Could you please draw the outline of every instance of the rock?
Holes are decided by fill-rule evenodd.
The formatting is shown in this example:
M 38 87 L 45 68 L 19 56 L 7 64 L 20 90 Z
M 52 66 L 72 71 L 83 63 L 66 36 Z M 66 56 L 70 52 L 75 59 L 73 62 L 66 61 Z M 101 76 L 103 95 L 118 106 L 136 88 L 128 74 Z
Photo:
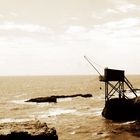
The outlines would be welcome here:
M 73 95 L 64 95 L 52 96 L 50 97 L 63 98 L 70 98 L 79 97 L 77 96 L 82 97 L 86 97 L 84 98 L 92 97 L 92 94 L 75 94 Z
M 57 102 L 57 98 L 53 96 L 49 97 L 43 97 L 33 98 L 29 100 L 25 101 L 28 102 L 35 102 L 39 103 L 44 102 L 52 102 L 56 103 Z
M 86 95 L 81 95 L 81 97 L 83 97 L 87 98 L 92 97 L 92 94 L 84 94 Z
M 48 128 L 47 124 L 46 123 L 42 123 L 39 121 L 30 121 L 28 122 L 12 123 L 4 123 L 0 124 L 0 140 L 47 140 L 45 139 L 50 140 L 58 140 L 58 137 L 55 129 L 53 128 Z
M 46 102 L 52 102 L 56 103 L 58 98 L 72 98 L 80 96 L 81 97 L 87 98 L 92 97 L 92 94 L 76 94 L 74 95 L 60 95 L 56 96 L 44 97 L 33 98 L 26 101 L 27 102 L 35 102 L 39 103 Z
M 108 119 L 116 121 L 125 121 L 140 120 L 140 98 L 138 97 L 131 99 L 118 99 L 120 98 L 110 99 L 110 100 L 106 102 L 104 109 L 103 108 L 102 115 L 107 119 Z
M 102 132 L 98 132 L 97 135 L 102 135 L 104 133 Z

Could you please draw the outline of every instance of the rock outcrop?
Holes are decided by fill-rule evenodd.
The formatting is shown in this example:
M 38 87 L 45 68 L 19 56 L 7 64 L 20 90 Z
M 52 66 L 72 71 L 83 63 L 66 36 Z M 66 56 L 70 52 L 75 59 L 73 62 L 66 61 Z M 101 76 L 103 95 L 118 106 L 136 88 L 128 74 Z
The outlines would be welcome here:
M 11 123 L 1 123 L 0 126 L 0 140 L 58 140 L 58 137 L 55 129 L 53 128 L 49 128 L 46 123 L 42 123 L 39 121 L 27 121 L 29 122 Z
M 135 97 L 137 98 L 129 99 L 118 99 L 120 98 L 110 99 L 110 100 L 106 102 L 104 109 L 103 108 L 102 115 L 107 119 L 108 119 L 116 121 L 127 121 L 136 120 L 140 120 L 140 97 Z
M 57 98 L 52 96 L 48 97 L 42 97 L 32 98 L 26 101 L 27 102 L 34 102 L 39 103 L 48 102 L 52 102 L 56 103 L 57 102 Z
M 91 97 L 92 97 L 92 94 L 77 94 L 73 95 L 61 95 L 57 96 L 43 97 L 33 98 L 26 101 L 27 102 L 35 102 L 39 103 L 44 102 L 52 102 L 56 103 L 58 98 L 71 98 L 78 97 L 78 96 L 86 98 Z

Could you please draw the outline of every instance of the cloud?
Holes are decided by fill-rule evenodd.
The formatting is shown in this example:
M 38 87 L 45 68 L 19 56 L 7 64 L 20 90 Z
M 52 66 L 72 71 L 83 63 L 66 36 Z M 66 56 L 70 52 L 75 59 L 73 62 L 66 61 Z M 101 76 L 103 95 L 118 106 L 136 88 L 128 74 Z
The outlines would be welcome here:
M 59 35 L 57 39 L 58 39 L 59 43 L 60 41 L 62 42 L 66 41 L 64 42 L 70 42 L 68 43 L 73 42 L 82 41 L 83 40 L 84 42 L 85 38 L 85 35 L 88 30 L 88 28 L 84 26 L 74 26 L 76 25 L 72 26 L 73 25 L 66 27 L 63 33 Z
M 86 30 L 86 28 L 82 26 L 72 26 L 68 27 L 68 28 L 65 32 L 65 33 L 72 34 L 80 34 L 85 32 Z
M 127 69 L 127 66 L 131 67 L 132 64 L 128 64 L 133 61 L 139 60 L 139 56 L 138 52 L 140 51 L 139 47 L 140 43 L 139 38 L 135 37 L 140 35 L 140 31 L 139 27 L 140 23 L 140 18 L 126 18 L 121 20 L 111 21 L 104 23 L 88 27 L 80 25 L 80 26 L 75 25 L 67 26 L 64 31 L 58 34 L 50 34 L 50 38 L 53 36 L 52 40 L 48 39 L 48 35 L 44 34 L 37 34 L 37 36 L 33 36 L 30 33 L 29 36 L 12 36 L 12 38 L 4 36 L 0 36 L 0 45 L 1 49 L 0 54 L 2 57 L 0 60 L 0 64 L 2 68 L 3 74 L 11 74 L 11 70 L 7 67 L 13 67 L 13 74 L 26 74 L 26 70 L 28 74 L 52 74 L 83 73 L 91 73 L 85 65 L 86 62 L 82 59 L 85 54 L 91 58 L 95 58 L 95 62 L 102 65 L 107 66 L 120 68 L 121 67 Z M 34 24 L 24 24 L 28 27 L 27 25 L 31 25 L 36 29 L 30 31 L 26 28 L 22 26 L 23 24 L 14 24 L 14 26 L 10 24 L 9 28 L 3 30 L 12 30 L 10 31 L 16 30 L 30 32 L 41 32 L 40 28 L 35 28 Z M 132 53 L 136 55 L 132 60 Z M 46 26 L 43 31 L 47 31 Z M 36 27 L 42 27 L 41 25 Z M 0 25 L 0 31 L 1 29 L 1 24 Z M 18 27 L 17 25 L 22 25 Z M 140 63 L 138 61 L 137 65 Z
M 102 24 L 102 28 L 110 30 L 118 30 L 126 28 L 136 27 L 136 26 L 140 25 L 140 19 L 136 18 L 127 18 L 122 20 L 116 21 L 114 21 L 108 22 L 104 24 Z M 101 27 L 101 25 L 97 25 L 96 27 L 100 27 L 99 26 Z
M 4 15 L 2 14 L 0 14 L 0 18 L 4 18 Z
M 3 22 L 5 23 L 1 23 L 0 26 L 0 30 L 11 31 L 15 30 L 29 32 L 43 32 L 47 30 L 47 28 L 46 27 L 35 24 L 19 24 L 12 22 Z
M 138 52 L 140 51 L 139 47 L 140 43 L 140 31 L 139 27 L 140 23 L 140 19 L 138 18 L 126 18 L 121 20 L 111 21 L 104 23 L 92 26 L 93 27 L 79 26 L 69 26 L 65 31 L 60 37 L 59 40 L 59 44 L 60 42 L 62 43 L 63 42 L 62 46 L 69 46 L 66 48 L 73 48 L 71 52 L 71 54 L 75 51 L 75 55 L 79 56 L 80 59 L 81 55 L 86 55 L 96 59 L 95 61 L 100 64 L 105 66 L 107 65 L 111 67 L 113 67 L 125 69 L 132 66 L 132 61 L 136 61 L 139 60 L 139 56 Z M 134 58 L 130 57 L 134 54 L 135 54 Z M 134 72 L 138 72 L 140 70 L 138 70 Z
M 116 19 L 114 18 L 118 19 L 120 16 L 120 18 L 128 16 L 126 17 L 134 17 L 132 16 L 136 17 L 136 15 L 138 15 L 140 11 L 140 5 L 139 5 L 132 1 L 133 2 L 129 2 L 125 0 L 121 0 L 113 1 L 115 0 L 110 0 L 110 5 L 112 6 L 106 5 L 108 6 L 97 12 L 95 11 L 93 11 L 91 17 L 97 20 L 104 19 Z
M 118 40 L 126 40 L 131 38 L 131 41 L 134 37 L 135 39 L 139 37 L 140 37 L 140 28 L 139 30 L 140 23 L 140 19 L 138 18 L 126 18 L 124 19 L 115 21 L 111 21 L 104 23 L 92 26 L 93 27 L 77 26 L 70 26 L 65 29 L 64 33 L 58 36 L 58 42 L 62 42 L 66 44 L 70 44 L 73 45 L 74 43 L 82 45 L 90 44 L 101 44 L 101 42 L 105 42 L 105 44 L 111 40 L 117 41 Z
M 138 6 L 134 4 L 130 4 L 132 3 L 128 4 L 124 4 L 117 7 L 116 9 L 121 12 L 128 13 L 126 12 L 131 12 L 135 11 L 140 10 L 140 8 L 139 10 L 140 6 Z
M 9 15 L 13 17 L 18 17 L 19 15 L 15 12 L 10 12 Z
M 95 26 L 95 30 L 99 31 L 97 32 L 102 32 L 104 34 L 109 35 L 110 38 L 112 36 L 117 37 L 121 37 L 119 38 L 126 37 L 124 38 L 129 37 L 131 37 L 140 36 L 140 31 L 139 27 L 140 23 L 140 19 L 138 18 L 127 18 L 117 21 L 113 21 L 102 24 Z
M 74 16 L 70 17 L 68 17 L 68 20 L 71 21 L 78 21 L 80 19 L 78 17 Z
M 135 1 L 130 1 L 132 2 L 125 0 L 118 0 L 116 1 L 112 1 L 112 3 L 114 6 L 114 10 L 118 10 L 116 11 L 124 13 L 139 12 L 140 10 L 140 5 L 136 4 Z
M 129 2 L 125 0 L 121 1 L 123 0 L 118 0 L 116 1 L 112 1 L 113 5 L 114 5 L 112 10 L 114 11 L 114 10 L 119 13 L 125 13 L 123 14 L 129 13 L 131 13 L 136 12 L 134 13 L 139 12 L 140 12 L 140 5 L 135 4 L 135 2 L 134 1 L 130 2 Z
M 118 13 L 118 11 L 114 9 L 108 8 L 105 13 L 110 14 L 114 14 Z

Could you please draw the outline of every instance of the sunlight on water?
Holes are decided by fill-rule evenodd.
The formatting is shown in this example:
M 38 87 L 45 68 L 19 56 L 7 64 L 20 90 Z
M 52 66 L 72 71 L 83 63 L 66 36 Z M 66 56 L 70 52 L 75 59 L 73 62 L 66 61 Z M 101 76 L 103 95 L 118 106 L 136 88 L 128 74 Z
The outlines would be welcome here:
M 72 98 L 61 98 L 56 100 L 58 101 L 56 102 L 65 102 L 63 101 L 67 102 L 72 100 Z
M 74 109 L 64 109 L 58 108 L 56 109 L 51 109 L 46 112 L 35 112 L 33 115 L 37 116 L 37 118 L 46 118 L 50 116 L 55 116 L 65 114 L 76 112 L 76 110 Z
M 28 99 L 25 99 L 21 100 L 12 100 L 11 103 L 18 104 L 27 104 L 27 102 L 24 102 Z

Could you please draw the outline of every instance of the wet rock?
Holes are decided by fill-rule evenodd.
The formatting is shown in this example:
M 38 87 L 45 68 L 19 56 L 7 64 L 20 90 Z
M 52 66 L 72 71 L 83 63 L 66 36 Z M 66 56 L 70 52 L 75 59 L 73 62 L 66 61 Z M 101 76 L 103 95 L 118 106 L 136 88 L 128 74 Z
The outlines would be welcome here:
M 26 101 L 27 102 L 35 102 L 39 103 L 44 102 L 52 102 L 56 103 L 58 98 L 70 98 L 79 97 L 77 96 L 87 98 L 92 97 L 92 94 L 76 94 L 74 95 L 60 95 L 56 96 L 44 97 L 33 98 Z
M 44 102 L 52 102 L 56 103 L 57 102 L 57 98 L 53 96 L 49 97 L 43 97 L 33 98 L 29 100 L 25 101 L 28 102 L 35 102 L 39 103 Z
M 135 97 L 137 98 L 129 99 L 120 99 L 116 98 L 114 99 L 110 99 L 110 100 L 106 102 L 105 106 L 102 112 L 102 114 L 105 118 L 116 121 L 127 121 L 136 120 L 140 120 L 140 97 Z
M 86 97 L 84 98 L 92 97 L 92 94 L 76 94 L 72 95 L 62 95 L 56 96 L 52 96 L 50 97 L 63 98 L 68 98 L 79 97 L 77 96 L 82 97 Z
M 55 129 L 53 128 L 49 128 L 46 123 L 42 123 L 39 121 L 28 121 L 30 122 L 11 123 L 4 123 L 0 124 L 0 140 L 26 140 L 24 139 L 29 140 L 58 140 L 58 137 Z
M 86 95 L 81 95 L 81 97 L 83 97 L 87 98 L 92 97 L 92 94 L 84 94 Z
M 104 133 L 102 132 L 98 132 L 97 135 L 102 135 Z

